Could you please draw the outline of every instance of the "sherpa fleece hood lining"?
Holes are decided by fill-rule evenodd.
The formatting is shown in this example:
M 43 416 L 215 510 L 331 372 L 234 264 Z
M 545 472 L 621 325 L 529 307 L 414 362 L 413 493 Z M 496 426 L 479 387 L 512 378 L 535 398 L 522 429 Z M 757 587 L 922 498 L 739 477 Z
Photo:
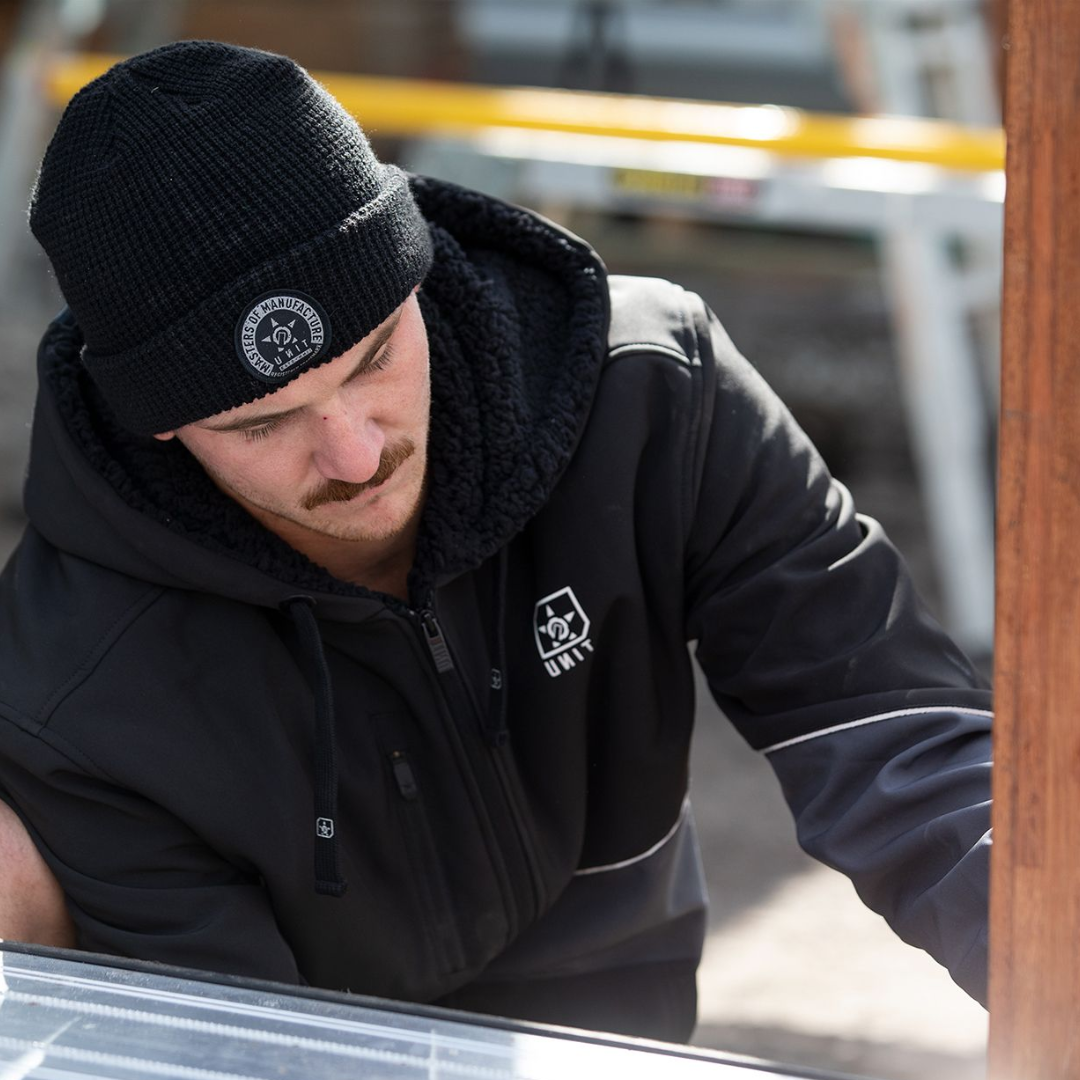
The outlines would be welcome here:
M 431 347 L 432 395 L 428 492 L 410 584 L 410 598 L 418 604 L 438 581 L 477 566 L 507 543 L 542 506 L 577 445 L 603 362 L 609 311 L 605 271 L 588 245 L 526 211 L 441 181 L 413 178 L 414 192 L 432 231 L 436 260 L 419 296 Z M 124 505 L 166 528 L 181 541 L 169 553 L 170 585 L 182 574 L 187 544 L 245 564 L 274 580 L 313 594 L 372 596 L 367 591 L 337 579 L 280 540 L 219 491 L 180 443 L 131 435 L 118 425 L 79 361 L 81 335 L 70 319 L 53 323 L 41 353 L 41 392 L 53 395 L 64 430 L 47 435 L 75 442 L 79 454 L 58 456 L 75 463 L 65 478 L 37 475 L 31 461 L 27 501 L 33 523 L 59 548 L 126 573 L 124 530 L 87 530 L 65 507 L 64 487 L 81 483 L 77 472 L 83 465 L 101 477 Z M 29 498 L 34 485 L 44 485 L 49 497 Z M 267 604 L 278 603 L 280 589 L 268 591 Z M 188 587 L 201 588 L 200 576 L 194 573 Z

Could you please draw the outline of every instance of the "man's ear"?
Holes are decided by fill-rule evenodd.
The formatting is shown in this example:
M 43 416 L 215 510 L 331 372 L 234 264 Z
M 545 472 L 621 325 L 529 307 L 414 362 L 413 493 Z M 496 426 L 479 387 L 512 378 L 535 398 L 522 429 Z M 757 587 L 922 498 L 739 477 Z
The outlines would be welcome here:
M 152 437 L 162 441 L 167 441 L 174 438 L 176 434 L 175 430 L 157 434 Z

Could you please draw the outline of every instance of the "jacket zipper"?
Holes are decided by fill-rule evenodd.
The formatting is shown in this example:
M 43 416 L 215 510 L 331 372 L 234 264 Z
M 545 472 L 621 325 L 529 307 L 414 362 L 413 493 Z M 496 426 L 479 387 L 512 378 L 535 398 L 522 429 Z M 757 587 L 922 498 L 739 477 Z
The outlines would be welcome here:
M 509 751 L 507 742 L 500 746 L 492 748 L 496 771 L 514 823 L 530 877 L 532 886 L 534 907 L 534 917 L 538 917 L 544 907 L 545 891 L 539 869 L 539 864 L 517 795 L 507 770 L 505 756 Z
M 521 914 L 516 899 L 513 884 L 491 815 L 468 750 L 466 748 L 453 720 L 455 712 L 453 697 L 446 688 L 456 689 L 456 671 L 446 641 L 434 612 L 429 607 L 412 612 L 427 651 L 433 662 L 451 720 L 447 725 L 447 730 L 465 767 L 469 767 L 471 783 L 475 791 L 477 817 L 486 833 L 485 839 L 499 883 L 508 922 L 508 942 L 513 940 L 521 928 Z
M 413 802 L 417 799 L 419 791 L 411 765 L 405 752 L 400 750 L 394 750 L 390 755 L 392 769 L 402 798 L 408 802 Z
M 423 609 L 419 614 L 425 636 L 425 640 L 437 670 L 441 675 L 456 671 L 444 635 L 433 611 L 429 609 Z
M 405 750 L 397 749 L 389 753 L 390 764 L 399 793 L 404 803 L 408 836 L 419 886 L 426 899 L 429 915 L 429 927 L 434 947 L 444 971 L 452 973 L 462 970 L 465 966 L 464 953 L 457 927 L 457 921 L 445 879 L 435 860 L 435 846 L 426 811 L 411 763 Z
M 516 792 L 508 774 L 504 756 L 508 751 L 505 745 L 491 747 L 494 766 L 528 872 L 533 895 L 534 917 L 538 916 L 543 907 L 544 890 L 535 851 Z M 464 698 L 471 714 L 479 720 L 479 708 L 464 689 L 463 682 L 453 661 L 446 638 L 432 608 L 426 608 L 419 612 L 428 648 L 439 674 L 458 692 L 451 696 Z

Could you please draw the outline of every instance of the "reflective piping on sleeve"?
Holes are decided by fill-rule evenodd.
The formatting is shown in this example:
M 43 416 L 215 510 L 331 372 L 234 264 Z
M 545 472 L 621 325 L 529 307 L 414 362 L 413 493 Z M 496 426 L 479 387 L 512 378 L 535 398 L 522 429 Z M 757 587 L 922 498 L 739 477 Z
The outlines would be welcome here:
M 679 361 L 685 365 L 692 363 L 689 357 L 677 350 L 666 346 L 641 342 L 628 343 L 617 346 L 609 351 L 609 358 L 613 359 L 625 353 L 633 353 L 645 351 L 654 352 L 666 355 Z
M 574 872 L 573 876 L 584 876 L 622 869 L 651 857 L 667 844 L 675 835 L 686 818 L 689 811 L 689 797 L 686 797 L 682 805 L 679 816 L 674 825 L 664 837 L 644 852 L 616 863 L 580 869 Z
M 839 732 L 853 729 L 870 724 L 901 717 L 946 712 L 956 712 L 993 719 L 992 711 L 942 705 L 922 707 L 895 711 L 871 716 L 837 725 L 786 740 L 763 749 L 761 753 L 767 755 L 792 746 Z

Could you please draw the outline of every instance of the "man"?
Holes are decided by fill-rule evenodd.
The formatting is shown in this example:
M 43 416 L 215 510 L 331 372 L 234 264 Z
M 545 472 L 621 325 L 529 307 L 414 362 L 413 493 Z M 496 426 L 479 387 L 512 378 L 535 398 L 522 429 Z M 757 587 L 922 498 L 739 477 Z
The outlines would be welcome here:
M 229 972 L 674 1039 L 691 1033 L 705 898 L 685 791 L 694 692 L 685 642 L 692 640 L 716 698 L 749 742 L 770 756 L 808 851 L 843 870 L 903 937 L 931 951 L 973 995 L 984 994 L 989 782 L 988 695 L 970 666 L 918 605 L 900 559 L 875 524 L 859 517 L 791 418 L 736 352 L 701 300 L 664 281 L 611 278 L 585 243 L 523 210 L 377 163 L 356 124 L 290 60 L 210 42 L 173 44 L 117 66 L 71 101 L 44 160 L 30 215 L 70 306 L 44 337 L 26 502 L 31 526 L 2 580 L 0 603 L 0 789 L 63 890 L 80 947 Z

